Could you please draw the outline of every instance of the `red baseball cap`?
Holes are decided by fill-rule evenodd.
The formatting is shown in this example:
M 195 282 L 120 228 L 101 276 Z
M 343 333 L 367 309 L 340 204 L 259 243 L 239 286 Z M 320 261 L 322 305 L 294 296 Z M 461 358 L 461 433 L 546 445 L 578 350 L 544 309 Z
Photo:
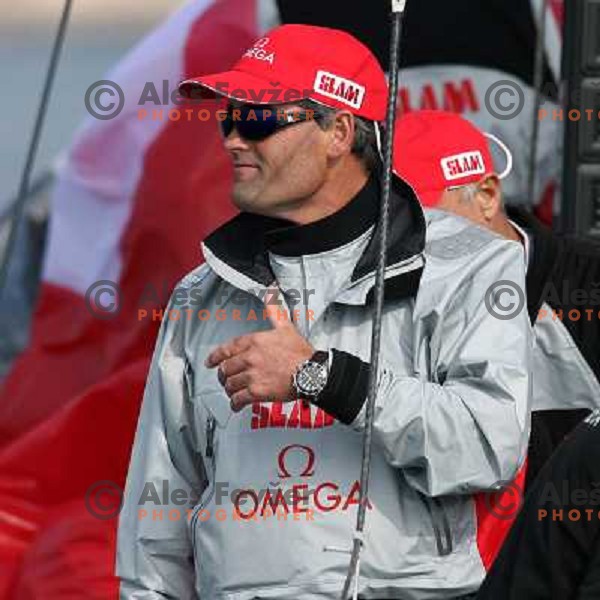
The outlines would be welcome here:
M 407 113 L 400 117 L 395 123 L 393 167 L 394 173 L 407 181 L 415 190 L 423 206 L 436 206 L 445 190 L 452 187 L 457 187 L 477 182 L 486 175 L 495 173 L 494 165 L 487 138 L 494 140 L 506 152 L 508 160 L 507 169 L 498 177 L 502 179 L 507 176 L 512 167 L 512 157 L 507 147 L 499 140 L 493 136 L 482 132 L 470 122 L 457 114 L 443 111 L 423 110 Z
M 179 88 L 181 95 L 190 98 L 211 98 L 222 96 L 247 103 L 274 105 L 293 102 L 309 98 L 332 108 L 348 110 L 354 114 L 370 120 L 381 121 L 385 118 L 388 91 L 386 77 L 376 58 L 368 48 L 348 33 L 334 29 L 305 25 L 289 24 L 274 28 L 256 41 L 229 71 L 196 77 L 181 82 Z

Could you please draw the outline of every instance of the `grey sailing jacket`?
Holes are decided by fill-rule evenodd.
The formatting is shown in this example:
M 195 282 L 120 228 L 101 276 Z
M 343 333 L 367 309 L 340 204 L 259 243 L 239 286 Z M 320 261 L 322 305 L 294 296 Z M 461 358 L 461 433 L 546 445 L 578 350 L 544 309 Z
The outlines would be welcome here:
M 363 247 L 350 279 L 310 325 L 308 338 L 315 348 L 335 349 L 325 409 L 303 403 L 261 403 L 234 414 L 214 372 L 202 366 L 211 349 L 235 336 L 270 328 L 259 294 L 274 276 L 252 242 L 261 237 L 256 218 L 242 214 L 209 237 L 204 246 L 205 263 L 183 279 L 178 288 L 201 300 L 202 319 L 195 306 L 190 319 L 166 313 L 156 344 L 136 434 L 119 526 L 117 567 L 122 599 L 235 600 L 266 598 L 314 600 L 339 597 L 348 566 L 358 501 L 366 377 L 368 372 L 376 256 L 375 241 Z M 524 289 L 525 269 L 521 247 L 438 210 L 427 212 L 427 246 L 424 253 L 424 221 L 411 189 L 395 181 L 386 273 L 386 293 L 369 496 L 359 588 L 362 598 L 444 599 L 475 591 L 484 577 L 485 536 L 480 496 L 513 479 L 525 456 L 529 425 L 531 332 L 526 309 L 507 319 L 497 318 L 490 309 L 490 290 L 498 281 L 510 281 Z M 167 311 L 177 310 L 179 300 L 173 296 Z

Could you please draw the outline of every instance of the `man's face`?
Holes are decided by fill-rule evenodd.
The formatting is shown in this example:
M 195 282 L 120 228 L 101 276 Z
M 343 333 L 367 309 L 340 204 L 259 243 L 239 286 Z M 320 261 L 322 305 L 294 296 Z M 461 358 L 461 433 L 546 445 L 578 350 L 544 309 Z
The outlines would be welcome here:
M 306 199 L 314 195 L 326 181 L 328 160 L 327 155 L 327 145 L 328 135 L 314 120 L 310 119 L 280 129 L 262 141 L 252 141 L 240 136 L 236 128 L 224 139 L 224 146 L 232 161 L 234 170 L 233 202 L 240 210 L 262 215 L 283 217 L 303 204 Z M 296 105 L 272 107 L 273 112 L 280 110 L 305 112 Z

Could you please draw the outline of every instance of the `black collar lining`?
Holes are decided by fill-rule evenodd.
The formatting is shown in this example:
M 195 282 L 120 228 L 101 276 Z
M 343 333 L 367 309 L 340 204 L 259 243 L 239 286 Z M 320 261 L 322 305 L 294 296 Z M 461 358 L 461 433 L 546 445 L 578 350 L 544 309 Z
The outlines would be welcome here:
M 265 286 L 271 284 L 275 278 L 269 263 L 267 249 L 280 254 L 281 246 L 268 242 L 279 241 L 279 234 L 310 227 L 313 235 L 317 236 L 315 227 L 319 222 L 306 226 L 290 225 L 289 221 L 245 213 L 241 213 L 208 236 L 204 242 L 212 253 L 233 269 Z M 404 181 L 394 176 L 392 180 L 392 192 L 390 200 L 390 228 L 388 233 L 387 268 L 391 268 L 421 253 L 425 243 L 425 219 L 414 190 Z M 355 268 L 351 278 L 352 283 L 374 274 L 377 268 L 380 225 L 377 221 L 373 235 Z M 408 276 L 404 272 L 386 280 L 386 290 L 402 289 L 401 296 L 415 295 L 422 267 L 414 270 L 419 273 L 416 281 L 413 275 L 408 278 L 413 282 L 407 286 L 400 286 L 391 280 Z M 373 181 L 369 182 L 351 203 L 371 205 L 363 200 L 363 191 L 373 195 Z M 362 220 L 351 231 L 355 238 L 365 232 L 374 223 Z M 343 230 L 336 234 L 336 242 L 333 247 L 338 247 L 350 241 L 349 232 Z M 339 213 L 326 218 L 326 229 L 333 232 L 333 226 L 339 227 L 336 217 Z M 347 224 L 347 217 L 358 213 L 358 209 L 346 207 L 342 216 L 343 222 Z M 340 233 L 345 233 L 345 242 L 341 242 Z M 377 179 L 376 185 L 378 201 L 379 183 Z
M 373 175 L 354 198 L 337 212 L 316 222 L 301 226 L 291 225 L 276 228 L 265 233 L 265 244 L 268 251 L 284 256 L 298 256 L 321 253 L 336 249 L 360 237 L 376 222 L 378 214 L 379 182 Z

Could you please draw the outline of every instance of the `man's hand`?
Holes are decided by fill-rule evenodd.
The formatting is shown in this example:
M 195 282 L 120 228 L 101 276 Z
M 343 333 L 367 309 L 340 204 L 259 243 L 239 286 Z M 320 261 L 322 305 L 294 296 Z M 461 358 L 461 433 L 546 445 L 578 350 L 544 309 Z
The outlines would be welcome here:
M 218 377 L 231 401 L 231 409 L 237 413 L 246 406 L 255 402 L 268 401 L 294 401 L 293 376 L 299 364 L 311 357 L 315 351 L 311 344 L 300 335 L 291 320 L 278 318 L 277 306 L 264 301 L 273 329 L 267 332 L 261 332 L 237 337 L 229 342 L 218 347 L 206 358 L 205 365 L 209 368 L 218 367 Z

